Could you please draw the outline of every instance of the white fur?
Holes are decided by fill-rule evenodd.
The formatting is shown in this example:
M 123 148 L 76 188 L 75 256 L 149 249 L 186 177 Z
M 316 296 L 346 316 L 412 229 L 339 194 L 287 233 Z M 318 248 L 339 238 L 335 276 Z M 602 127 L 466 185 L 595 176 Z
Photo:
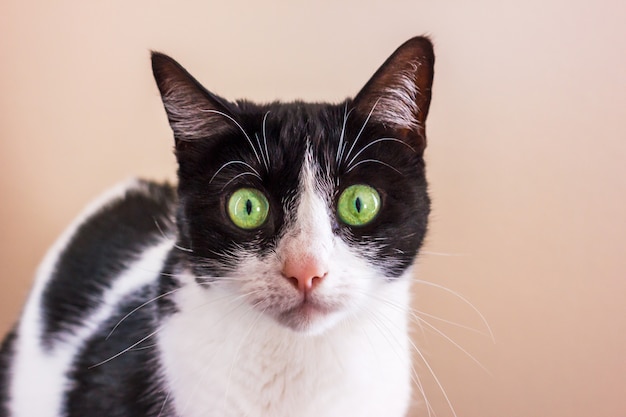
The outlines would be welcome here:
M 372 116 L 374 120 L 397 127 L 401 128 L 416 129 L 419 125 L 417 115 L 420 110 L 417 104 L 417 98 L 420 93 L 419 88 L 416 83 L 416 79 L 421 63 L 417 60 L 411 62 L 409 68 L 399 72 L 391 86 L 383 90 L 378 105 L 376 105 Z
M 86 320 L 83 327 L 55 342 L 51 350 L 47 351 L 41 344 L 43 325 L 41 315 L 42 295 L 54 271 L 54 267 L 62 251 L 70 241 L 79 227 L 107 203 L 120 198 L 130 189 L 138 189 L 142 185 L 135 180 L 131 180 L 111 190 L 88 206 L 72 225 L 67 229 L 48 252 L 37 273 L 34 286 L 18 328 L 18 338 L 14 348 L 15 356 L 12 366 L 13 377 L 9 390 L 9 414 L 16 417 L 52 417 L 61 415 L 61 405 L 63 393 L 68 386 L 67 371 L 83 344 L 89 337 L 111 314 L 113 310 L 122 298 L 152 281 L 162 267 L 163 261 L 173 242 L 165 241 L 158 245 L 149 247 L 124 273 L 119 275 L 110 289 L 103 294 L 103 301 L 90 318 Z
M 185 309 L 168 320 L 159 336 L 171 400 L 181 417 L 219 416 L 326 417 L 352 416 L 371 417 L 404 417 L 410 394 L 410 363 L 405 314 L 382 301 L 370 300 L 369 305 L 321 334 L 312 336 L 295 332 L 277 323 L 266 315 L 234 300 L 234 296 L 227 291 L 216 289 L 203 294 L 190 287 L 178 293 L 178 301 L 185 304 Z M 406 302 L 408 287 L 405 277 L 385 288 L 378 296 L 399 303 Z
M 307 162 L 301 176 L 301 198 L 288 230 L 281 238 L 274 255 L 262 260 L 243 254 L 239 270 L 222 282 L 218 280 L 207 289 L 198 288 L 191 273 L 185 271 L 180 275 L 184 287 L 174 295 L 179 312 L 166 319 L 158 336 L 165 379 L 169 387 L 169 400 L 181 417 L 240 417 L 244 416 L 299 417 L 399 417 L 405 415 L 410 397 L 411 367 L 407 329 L 410 271 L 390 282 L 386 281 L 378 268 L 368 263 L 332 232 L 324 190 L 320 190 L 311 158 L 307 156 Z M 285 257 L 305 257 L 311 255 L 324 263 L 328 274 L 311 295 L 313 301 L 328 308 L 328 312 L 316 312 L 298 322 L 296 313 L 292 321 L 282 322 L 281 313 L 301 304 L 303 296 L 280 274 Z

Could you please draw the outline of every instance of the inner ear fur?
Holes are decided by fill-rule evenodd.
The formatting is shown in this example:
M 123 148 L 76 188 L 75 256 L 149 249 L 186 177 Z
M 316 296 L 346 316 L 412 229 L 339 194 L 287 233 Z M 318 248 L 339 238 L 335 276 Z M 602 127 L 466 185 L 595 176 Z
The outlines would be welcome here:
M 409 40 L 399 47 L 381 66 L 354 99 L 354 106 L 356 113 L 372 122 L 381 124 L 383 127 L 395 130 L 401 138 L 408 141 L 412 146 L 421 151 L 426 147 L 425 124 L 431 100 L 431 93 L 434 71 L 434 53 L 431 41 L 425 37 L 416 37 Z
M 170 125 L 173 131 L 177 146 L 182 142 L 199 140 L 223 133 L 236 127 L 233 114 L 229 109 L 229 104 L 223 99 L 213 94 L 207 90 L 176 61 L 167 55 L 157 52 L 152 52 L 152 65 L 153 73 L 163 101 Z

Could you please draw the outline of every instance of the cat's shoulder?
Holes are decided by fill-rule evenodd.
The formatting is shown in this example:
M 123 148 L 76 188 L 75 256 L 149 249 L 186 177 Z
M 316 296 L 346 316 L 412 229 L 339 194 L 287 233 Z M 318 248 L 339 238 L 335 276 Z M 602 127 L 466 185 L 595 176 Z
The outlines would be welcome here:
M 176 189 L 168 183 L 159 183 L 135 178 L 131 178 L 116 185 L 103 193 L 87 205 L 60 237 L 51 249 L 49 255 L 57 258 L 88 259 L 93 263 L 94 257 L 82 258 L 90 251 L 95 251 L 89 255 L 96 255 L 118 250 L 138 250 L 157 239 L 172 233 L 176 198 Z
M 176 197 L 175 188 L 168 184 L 132 179 L 119 184 L 106 192 L 89 204 L 49 250 L 37 274 L 36 288 L 40 289 L 40 301 L 43 312 L 43 339 L 49 342 L 60 332 L 80 324 L 97 306 L 105 291 L 134 263 L 141 259 L 144 253 L 164 241 L 173 240 Z
M 159 234 L 163 235 L 171 231 L 176 201 L 176 189 L 168 183 L 160 183 L 136 178 L 132 178 L 122 182 L 107 190 L 87 205 L 66 230 L 55 245 L 66 251 L 80 241 L 80 247 L 95 245 L 102 248 L 104 242 L 114 243 L 118 241 L 121 246 L 132 245 L 138 237 L 140 239 Z
M 79 226 L 95 218 L 106 217 L 113 217 L 122 221 L 140 220 L 137 216 L 144 217 L 139 213 L 144 213 L 156 215 L 167 213 L 169 215 L 176 201 L 176 188 L 167 182 L 162 183 L 136 178 L 130 178 L 117 184 L 105 191 L 86 206 L 74 222 L 73 226 Z

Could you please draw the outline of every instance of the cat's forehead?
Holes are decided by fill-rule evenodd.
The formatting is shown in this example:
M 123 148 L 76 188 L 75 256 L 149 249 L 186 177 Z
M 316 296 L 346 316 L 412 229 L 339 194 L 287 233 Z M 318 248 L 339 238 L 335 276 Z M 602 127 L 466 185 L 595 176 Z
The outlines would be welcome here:
M 307 141 L 312 145 L 316 145 L 319 141 L 331 138 L 341 126 L 343 121 L 343 109 L 346 105 L 339 105 L 323 103 L 312 103 L 298 102 L 284 103 L 277 102 L 266 105 L 255 105 L 250 103 L 240 104 L 241 113 L 253 130 L 270 135 L 266 140 L 284 145 L 295 145 Z
M 233 158 L 233 152 L 259 172 L 267 174 L 266 178 L 287 183 L 295 186 L 303 168 L 307 153 L 318 167 L 318 171 L 326 172 L 330 169 L 335 157 L 343 123 L 344 111 L 340 105 L 295 102 L 291 103 L 274 103 L 263 105 L 246 102 L 238 102 L 237 116 L 242 128 L 223 138 L 222 142 L 225 150 L 231 149 L 218 157 L 219 160 Z M 243 166 L 228 166 L 234 170 Z

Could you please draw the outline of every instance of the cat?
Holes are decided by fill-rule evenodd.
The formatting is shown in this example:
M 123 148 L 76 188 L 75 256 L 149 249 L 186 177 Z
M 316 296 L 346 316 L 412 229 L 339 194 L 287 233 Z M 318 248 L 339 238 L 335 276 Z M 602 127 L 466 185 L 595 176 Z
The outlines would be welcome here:
M 407 414 L 413 376 L 408 321 L 413 266 L 426 232 L 430 207 L 423 156 L 426 145 L 425 123 L 430 104 L 434 65 L 433 46 L 427 37 L 414 37 L 403 44 L 388 58 L 356 96 L 337 104 L 295 102 L 262 104 L 243 101 L 230 102 L 208 91 L 171 57 L 153 51 L 152 68 L 174 136 L 179 179 L 176 186 L 135 179 L 114 188 L 89 207 L 59 239 L 45 256 L 19 322 L 4 340 L 0 356 L 0 417 L 104 416 L 253 417 L 399 417 Z

